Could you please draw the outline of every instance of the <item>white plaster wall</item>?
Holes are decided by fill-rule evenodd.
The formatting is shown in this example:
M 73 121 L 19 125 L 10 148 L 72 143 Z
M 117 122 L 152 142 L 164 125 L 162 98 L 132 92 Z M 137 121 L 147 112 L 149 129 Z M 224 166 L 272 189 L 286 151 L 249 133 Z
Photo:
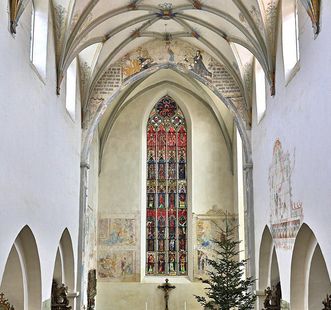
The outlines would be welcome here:
M 190 95 L 170 86 L 161 86 L 148 91 L 125 108 L 116 121 L 113 127 L 104 150 L 99 181 L 99 217 L 110 217 L 115 214 L 134 214 L 140 219 L 141 213 L 145 211 L 145 202 L 142 190 L 145 179 L 142 167 L 145 160 L 143 153 L 143 147 L 145 143 L 144 131 L 149 113 L 157 100 L 167 93 L 175 99 L 185 114 L 189 130 L 189 141 L 192 141 L 191 158 L 191 169 L 190 174 L 193 186 L 189 190 L 192 211 L 197 214 L 204 214 L 214 207 L 233 212 L 234 206 L 233 199 L 234 191 L 233 186 L 234 182 L 230 167 L 230 160 L 224 140 L 217 124 L 210 111 L 200 102 Z M 128 309 L 132 307 L 139 309 L 146 309 L 146 301 L 148 309 L 163 309 L 162 295 L 155 295 L 156 284 L 106 282 L 98 281 L 97 309 Z M 200 283 L 192 284 L 178 284 L 178 288 L 173 292 L 170 303 L 175 303 L 174 309 L 184 309 L 184 302 L 186 301 L 188 309 L 201 309 L 200 305 L 194 300 L 193 293 L 202 295 L 202 287 Z M 140 220 L 139 220 L 137 262 L 136 267 L 139 273 L 140 263 L 140 245 L 142 250 L 141 257 L 144 263 L 144 243 L 140 244 Z M 193 266 L 192 262 L 193 256 L 191 252 L 191 262 L 189 266 L 189 274 L 192 274 Z M 192 247 L 192 239 L 188 245 Z M 157 284 L 165 280 L 160 279 Z
M 330 138 L 331 126 L 330 118 L 331 112 L 330 98 L 331 94 L 331 76 L 330 72 L 331 64 L 331 38 L 330 34 L 331 24 L 331 2 L 322 0 L 321 24 L 322 28 L 318 37 L 314 41 L 310 20 L 300 4 L 299 17 L 300 69 L 286 87 L 285 85 L 282 55 L 280 29 L 278 39 L 276 73 L 276 94 L 273 98 L 268 95 L 266 113 L 260 124 L 256 125 L 256 118 L 253 122 L 252 138 L 254 171 L 254 193 L 255 213 L 256 257 L 258 266 L 259 248 L 264 227 L 269 223 L 269 196 L 268 173 L 272 158 L 274 142 L 278 137 L 282 143 L 283 150 L 290 152 L 291 160 L 294 165 L 293 156 L 295 152 L 295 163 L 292 175 L 292 185 L 293 201 L 302 201 L 304 210 L 304 222 L 308 224 L 314 233 L 320 245 L 330 273 L 331 269 L 330 214 L 331 183 L 330 179 L 331 165 L 330 155 L 331 147 L 331 142 Z M 283 299 L 290 301 L 290 273 L 292 250 L 277 250 Z
M 31 6 L 27 7 L 20 20 L 15 38 L 9 33 L 7 25 L 8 20 L 7 7 L 8 1 L 1 1 L 0 8 L 0 60 L 1 64 L 0 75 L 0 102 L 1 106 L 0 121 L 1 135 L 0 158 L 1 163 L 0 172 L 0 216 L 2 220 L 0 227 L 0 280 L 3 273 L 8 254 L 18 233 L 25 225 L 29 225 L 36 239 L 40 259 L 42 276 L 42 301 L 50 298 L 51 285 L 57 248 L 63 231 L 67 227 L 71 235 L 75 257 L 77 246 L 79 201 L 80 126 L 80 113 L 77 105 L 76 122 L 72 121 L 65 108 L 64 88 L 60 97 L 56 96 L 56 75 L 53 32 L 53 27 L 50 13 L 49 18 L 48 53 L 47 58 L 47 76 L 45 82 L 41 81 L 29 62 Z

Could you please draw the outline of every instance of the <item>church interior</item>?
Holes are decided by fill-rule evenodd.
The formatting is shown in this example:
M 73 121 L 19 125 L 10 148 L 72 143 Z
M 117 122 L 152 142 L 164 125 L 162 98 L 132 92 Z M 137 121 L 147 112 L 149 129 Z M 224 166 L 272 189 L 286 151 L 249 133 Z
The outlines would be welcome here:
M 1 140 L 0 209 L 0 309 L 31 310 L 90 309 L 105 310 L 188 310 L 203 309 L 194 296 L 205 294 L 205 285 L 200 281 L 208 276 L 208 259 L 215 257 L 214 241 L 219 228 L 230 222 L 237 227 L 236 238 L 240 241 L 238 259 L 249 259 L 243 274 L 254 278 L 255 309 L 331 310 L 331 247 L 330 236 L 331 196 L 330 123 L 331 72 L 331 2 L 326 0 L 151 0 L 3 0 L 0 5 L 0 94 L 2 111 L 0 115 Z M 172 289 L 165 290 L 166 278 Z

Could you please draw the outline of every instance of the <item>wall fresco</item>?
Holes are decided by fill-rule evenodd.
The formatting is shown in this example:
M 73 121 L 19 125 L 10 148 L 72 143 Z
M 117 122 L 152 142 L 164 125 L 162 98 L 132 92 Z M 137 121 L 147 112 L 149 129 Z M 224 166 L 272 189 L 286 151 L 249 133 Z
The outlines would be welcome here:
M 137 218 L 130 218 L 124 214 L 119 214 L 117 215 L 100 217 L 98 221 L 98 265 L 97 269 L 98 273 L 98 278 L 103 281 L 137 281 L 137 276 L 136 272 L 137 268 L 136 254 L 138 250 L 137 235 Z
M 199 215 L 194 215 L 195 242 L 194 263 L 194 278 L 200 278 L 207 275 L 208 267 L 208 259 L 215 259 L 215 255 L 214 251 L 215 247 L 213 240 L 216 240 L 220 238 L 220 229 L 225 229 L 226 217 L 227 215 L 229 226 L 237 225 L 237 219 L 236 215 L 232 214 L 225 215 L 224 211 L 218 210 L 211 210 L 207 214 Z
M 136 223 L 135 219 L 119 218 L 100 218 L 99 221 L 99 244 L 104 245 L 114 246 L 129 245 L 135 245 L 136 241 Z
M 269 179 L 270 201 L 270 219 L 271 231 L 275 244 L 276 248 L 289 249 L 293 247 L 296 235 L 303 220 L 303 207 L 302 202 L 297 202 L 293 201 L 292 186 L 292 181 L 291 179 L 294 165 L 291 161 L 289 152 L 283 151 L 281 142 L 277 139 L 274 145 L 272 162 L 269 168 Z M 293 155 L 293 163 L 295 159 L 295 155 Z
M 105 280 L 130 281 L 135 280 L 135 251 L 129 250 L 124 251 L 120 250 L 114 250 L 109 247 L 99 247 L 98 272 L 99 280 Z
M 233 99 L 238 99 L 243 104 L 241 92 L 237 83 L 222 63 L 221 63 L 204 51 L 200 50 L 195 46 L 181 40 L 173 40 L 169 41 L 157 40 L 152 40 L 125 55 L 119 60 L 112 64 L 95 86 L 88 109 L 84 116 L 84 127 L 86 127 L 91 120 L 99 105 L 118 89 L 122 83 L 140 72 L 157 65 L 167 64 L 174 65 L 180 70 L 187 70 L 203 78 L 210 87 L 214 87 L 225 97 Z M 243 119 L 247 120 L 245 108 L 241 108 Z

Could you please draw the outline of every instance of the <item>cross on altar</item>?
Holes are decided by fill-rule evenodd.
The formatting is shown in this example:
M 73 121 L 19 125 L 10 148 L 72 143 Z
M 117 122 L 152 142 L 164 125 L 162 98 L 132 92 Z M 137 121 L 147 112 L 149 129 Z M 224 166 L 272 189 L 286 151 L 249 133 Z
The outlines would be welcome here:
M 169 281 L 167 278 L 165 281 L 166 283 L 162 285 L 159 285 L 158 288 L 163 290 L 164 292 L 165 306 L 165 310 L 169 310 L 168 306 L 169 294 L 169 293 L 171 290 L 176 288 L 175 286 L 171 285 L 168 283 Z

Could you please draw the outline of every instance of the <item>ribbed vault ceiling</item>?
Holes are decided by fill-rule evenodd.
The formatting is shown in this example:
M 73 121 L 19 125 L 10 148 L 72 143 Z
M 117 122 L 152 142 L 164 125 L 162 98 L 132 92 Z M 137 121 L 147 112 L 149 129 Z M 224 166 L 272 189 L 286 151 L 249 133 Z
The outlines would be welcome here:
M 240 80 L 243 92 L 247 92 L 245 83 L 251 75 L 253 56 L 262 64 L 271 86 L 274 66 L 272 57 L 273 51 L 272 34 L 274 29 L 278 0 L 226 0 L 222 1 L 218 0 L 169 0 L 165 2 L 154 0 L 111 1 L 107 0 L 80 0 L 68 6 L 68 1 L 60 0 L 53 0 L 54 10 L 58 20 L 66 20 L 60 28 L 58 47 L 58 55 L 59 87 L 61 84 L 63 75 L 71 61 L 78 55 L 89 64 L 91 71 L 88 85 L 87 96 L 109 66 L 134 49 L 156 38 L 163 40 L 179 39 L 184 40 L 207 52 L 220 62 L 225 64 L 231 75 Z M 248 94 L 243 94 L 245 98 L 249 98 Z
M 123 57 L 154 40 L 161 42 L 171 42 L 175 40 L 185 42 L 209 55 L 225 68 L 227 72 L 239 88 L 242 99 L 241 109 L 245 111 L 242 114 L 247 116 L 245 122 L 250 118 L 253 64 L 257 60 L 264 70 L 272 93 L 274 94 L 276 29 L 280 4 L 280 0 L 167 0 L 166 2 L 155 0 L 51 0 L 56 49 L 57 79 L 57 89 L 60 93 L 67 67 L 77 56 L 80 62 L 81 96 L 83 103 L 83 117 L 89 113 L 90 106 L 95 104 L 92 99 L 96 87 L 108 69 Z M 312 20 L 315 36 L 319 31 L 319 1 L 307 0 L 300 0 Z M 19 18 L 31 0 L 17 0 L 17 9 L 15 13 L 11 12 L 11 31 L 14 32 Z M 44 0 L 33 0 L 36 8 Z

